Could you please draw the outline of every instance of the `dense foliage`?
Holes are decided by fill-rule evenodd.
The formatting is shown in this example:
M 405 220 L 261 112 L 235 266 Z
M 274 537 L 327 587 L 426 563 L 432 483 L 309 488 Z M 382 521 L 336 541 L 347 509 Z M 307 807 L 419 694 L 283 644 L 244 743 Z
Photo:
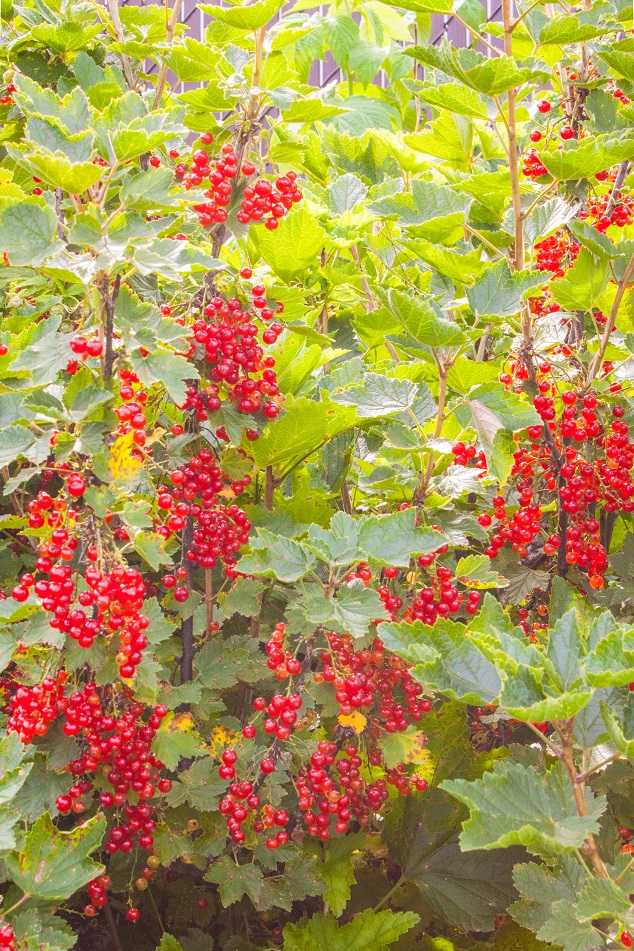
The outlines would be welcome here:
M 634 936 L 634 803 L 634 531 L 634 281 L 634 48 L 631 3 L 587 0 L 583 8 L 526 3 L 491 25 L 475 0 L 454 10 L 473 47 L 427 46 L 432 14 L 452 14 L 452 0 L 349 0 L 318 14 L 303 0 L 283 14 L 281 0 L 202 8 L 211 19 L 203 41 L 192 38 L 169 8 L 3 0 L 0 197 L 0 465 L 1 469 L 0 798 L 0 951 L 269 949 L 296 951 L 629 949 Z M 310 85 L 313 63 L 336 60 L 344 80 L 322 90 Z

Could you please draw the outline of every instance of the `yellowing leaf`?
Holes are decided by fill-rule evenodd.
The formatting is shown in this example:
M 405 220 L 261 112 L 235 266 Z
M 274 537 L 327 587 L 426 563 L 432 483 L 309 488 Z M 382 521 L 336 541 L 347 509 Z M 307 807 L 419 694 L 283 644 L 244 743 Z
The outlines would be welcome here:
M 219 757 L 226 748 L 231 746 L 239 740 L 240 734 L 234 731 L 228 730 L 222 725 L 218 725 L 211 730 L 210 743 L 210 751 L 215 757 Z
M 350 728 L 358 734 L 362 733 L 367 722 L 367 718 L 358 711 L 354 711 L 351 715 L 339 715 L 338 720 L 339 724 L 344 727 Z
M 136 453 L 132 454 L 135 448 L 134 439 L 134 431 L 119 437 L 112 444 L 110 452 L 109 469 L 114 482 L 127 482 L 136 477 L 143 464 L 143 459 Z
M 186 732 L 194 726 L 194 722 L 191 713 L 187 712 L 183 713 L 177 714 L 170 720 L 170 729 L 178 729 Z

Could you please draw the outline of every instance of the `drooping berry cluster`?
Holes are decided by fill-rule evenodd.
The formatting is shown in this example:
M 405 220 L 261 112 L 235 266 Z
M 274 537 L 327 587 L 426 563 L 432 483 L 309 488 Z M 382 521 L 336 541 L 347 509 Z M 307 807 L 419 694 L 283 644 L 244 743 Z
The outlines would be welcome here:
M 292 205 L 301 201 L 303 196 L 296 184 L 297 175 L 294 171 L 290 171 L 273 182 L 263 178 L 258 179 L 253 185 L 249 185 L 245 188 L 240 210 L 237 215 L 238 222 L 246 224 L 263 220 L 266 228 L 274 231 L 278 226 L 279 219 L 283 218 Z
M 209 366 L 208 372 L 210 386 L 201 392 L 194 388 L 188 389 L 186 408 L 195 408 L 199 419 L 206 419 L 209 413 L 221 409 L 223 396 L 233 402 L 242 414 L 256 414 L 261 411 L 266 418 L 273 419 L 279 414 L 279 390 L 274 369 L 275 363 L 273 357 L 266 357 L 258 341 L 259 328 L 255 320 L 272 321 L 274 314 L 283 312 L 283 304 L 277 304 L 275 312 L 268 306 L 265 287 L 257 284 L 252 287 L 252 303 L 243 308 L 243 304 L 236 296 L 226 301 L 217 296 L 205 307 L 205 314 L 209 321 L 197 320 L 192 327 L 194 342 L 204 349 L 204 356 Z M 281 324 L 273 322 L 262 333 L 262 343 L 270 344 L 275 342 L 284 329 Z
M 159 488 L 158 508 L 165 512 L 173 511 L 166 524 L 170 531 L 179 531 L 184 528 L 186 516 L 192 517 L 194 523 L 192 541 L 185 554 L 187 561 L 197 564 L 204 568 L 213 568 L 220 558 L 228 567 L 235 564 L 237 550 L 247 542 L 251 525 L 245 513 L 236 504 L 222 505 L 219 494 L 229 485 L 234 495 L 242 493 L 249 477 L 237 482 L 229 480 L 220 469 L 211 450 L 204 448 L 182 469 L 176 470 L 171 474 L 172 489 L 164 485 Z
M 58 717 L 59 702 L 63 696 L 63 686 L 67 675 L 61 671 L 57 678 L 47 677 L 39 684 L 32 687 L 16 683 L 9 679 L 6 683 L 10 691 L 10 701 L 3 707 L 3 712 L 8 713 L 7 733 L 16 732 L 24 744 L 30 744 L 35 736 L 45 736 L 50 724 Z
M 15 951 L 15 937 L 13 929 L 10 925 L 0 923 L 0 951 Z

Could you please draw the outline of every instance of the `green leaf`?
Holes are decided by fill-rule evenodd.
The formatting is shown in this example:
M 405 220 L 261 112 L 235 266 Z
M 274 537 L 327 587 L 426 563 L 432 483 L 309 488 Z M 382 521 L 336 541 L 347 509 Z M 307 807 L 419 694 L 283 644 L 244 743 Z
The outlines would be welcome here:
M 154 571 L 158 571 L 161 565 L 172 565 L 172 559 L 165 551 L 165 539 L 161 536 L 155 533 L 151 533 L 139 532 L 134 539 L 134 547 L 144 560 Z
M 306 398 L 294 399 L 287 397 L 285 404 L 286 414 L 267 428 L 263 436 L 256 442 L 251 444 L 250 451 L 259 470 L 271 464 L 277 472 L 285 472 L 295 464 L 308 456 L 338 434 L 353 426 L 356 418 L 356 412 L 353 407 L 343 407 L 324 400 L 318 403 Z
M 478 249 L 464 253 L 454 251 L 422 238 L 412 241 L 404 242 L 404 247 L 457 285 L 471 284 L 489 265 L 481 260 L 481 250 Z
M 330 397 L 332 401 L 340 405 L 355 408 L 359 419 L 381 418 L 405 412 L 414 404 L 418 390 L 418 385 L 408 380 L 399 380 L 370 372 L 364 374 L 362 382 L 343 389 L 331 392 Z
M 436 85 L 418 80 L 404 80 L 404 85 L 417 97 L 427 104 L 465 116 L 473 118 L 488 119 L 488 113 L 486 105 L 477 92 L 459 83 L 443 83 Z
M 350 886 L 355 884 L 355 873 L 351 856 L 354 851 L 361 848 L 366 838 L 365 832 L 361 831 L 336 839 L 332 839 L 325 848 L 323 860 L 316 863 L 316 872 L 326 887 L 323 893 L 323 900 L 327 902 L 333 914 L 337 917 L 341 916 L 350 897 L 351 891 Z
M 213 18 L 234 28 L 246 31 L 255 31 L 268 23 L 283 6 L 283 0 L 258 0 L 254 3 L 237 5 L 227 8 L 219 8 L 214 4 L 200 4 L 198 8 Z
M 472 312 L 478 316 L 488 316 L 505 317 L 515 315 L 521 310 L 525 300 L 531 290 L 535 290 L 543 285 L 543 273 L 523 271 L 518 273 L 511 272 L 507 260 L 502 260 L 490 265 L 472 287 L 465 289 Z
M 419 343 L 434 348 L 459 345 L 465 341 L 465 336 L 462 330 L 455 324 L 438 315 L 431 302 L 417 298 L 409 294 L 391 289 L 387 294 L 385 303 L 388 309 L 405 330 Z
M 602 934 L 589 923 L 579 921 L 574 906 L 563 901 L 553 903 L 551 910 L 552 916 L 537 932 L 537 938 L 557 945 L 565 951 L 593 951 L 603 943 Z
M 284 951 L 332 951 L 382 951 L 417 924 L 419 916 L 411 912 L 395 912 L 388 910 L 376 912 L 371 909 L 366 909 L 351 921 L 341 926 L 334 917 L 320 913 L 315 914 L 307 921 L 300 924 L 287 924 L 284 929 Z
M 572 311 L 576 310 L 591 311 L 595 308 L 610 279 L 610 272 L 607 262 L 596 257 L 586 249 L 582 247 L 573 266 L 569 269 L 564 277 L 551 283 L 551 287 L 554 299 L 565 308 Z
M 167 768 L 173 770 L 177 768 L 181 759 L 204 756 L 206 752 L 201 738 L 195 731 L 190 729 L 188 725 L 182 726 L 179 721 L 174 721 L 173 715 L 169 715 L 163 721 L 157 732 L 153 747 L 156 756 L 165 763 Z
M 327 240 L 326 232 L 311 214 L 304 207 L 293 209 L 285 218 L 281 219 L 279 226 L 275 232 L 262 228 L 256 229 L 256 238 L 258 249 L 263 258 L 271 268 L 285 283 L 289 283 L 294 277 L 303 276 L 308 267 L 319 264 L 319 255 Z
M 81 23 L 69 20 L 65 20 L 55 26 L 44 24 L 33 27 L 31 31 L 32 36 L 46 47 L 61 55 L 85 48 L 91 40 L 101 32 L 102 28 L 101 24 L 84 27 Z
M 346 211 L 353 209 L 355 205 L 366 198 L 368 190 L 362 180 L 352 173 L 346 173 L 332 182 L 328 189 L 328 203 L 331 212 L 336 215 L 341 215 Z
M 8 429 L 0 431 L 0 466 L 7 466 L 15 459 L 19 456 L 24 454 L 35 442 L 35 437 L 31 431 L 25 427 L 19 424 L 14 424 Z
M 26 749 L 16 733 L 11 733 L 0 739 L 0 806 L 9 802 L 23 786 L 33 766 L 32 762 L 26 761 Z
M 64 369 L 72 356 L 69 342 L 72 335 L 56 332 L 60 321 L 56 318 L 50 318 L 41 324 L 41 336 L 22 351 L 12 365 L 13 370 L 28 370 L 31 377 L 30 381 L 33 386 L 40 387 L 47 386 L 55 381 L 60 370 Z
M 184 951 L 183 947 L 179 941 L 174 937 L 166 932 L 164 932 L 162 936 L 160 944 L 157 947 L 156 951 Z
M 32 174 L 53 188 L 59 188 L 72 194 L 80 194 L 100 180 L 103 175 L 103 169 L 89 161 L 77 162 L 58 151 L 51 153 L 15 145 L 8 149 L 13 158 L 26 168 Z
M 198 378 L 198 372 L 186 358 L 162 348 L 143 356 L 138 349 L 132 352 L 131 357 L 135 370 L 141 382 L 148 385 L 158 382 L 162 383 L 175 403 L 179 404 L 184 402 L 186 397 L 185 381 Z
M 263 874 L 259 866 L 252 864 L 238 865 L 230 856 L 222 856 L 204 875 L 205 880 L 218 884 L 220 897 L 223 907 L 227 907 L 247 895 L 252 901 L 257 902 L 263 887 Z
M 332 618 L 329 622 L 332 628 L 342 633 L 348 633 L 354 637 L 363 637 L 367 632 L 370 624 L 376 620 L 386 620 L 389 616 L 377 592 L 370 588 L 366 588 L 361 580 L 355 581 L 339 586 L 335 597 L 332 601 Z
M 222 610 L 228 618 L 237 612 L 246 618 L 257 614 L 260 608 L 259 597 L 264 590 L 264 586 L 261 582 L 251 579 L 239 578 L 225 596 L 220 599 Z
M 390 734 L 383 735 L 378 741 L 378 745 L 382 752 L 384 761 L 387 768 L 391 769 L 399 765 L 419 761 L 425 750 L 426 734 L 412 723 L 406 730 Z
M 252 682 L 262 679 L 268 675 L 268 668 L 257 643 L 253 638 L 237 636 L 227 638 L 218 636 L 203 646 L 196 654 L 194 666 L 200 683 L 207 689 L 217 691 L 232 687 L 239 682 Z
M 602 25 L 588 21 L 587 14 L 562 16 L 551 19 L 541 30 L 539 36 L 539 45 L 567 45 L 581 43 L 620 29 L 619 23 L 614 22 Z
M 608 133 L 590 137 L 560 151 L 540 153 L 540 159 L 551 174 L 559 181 L 590 178 L 598 172 L 608 169 L 625 159 L 634 159 L 634 132 L 625 132 L 618 136 Z
M 16 944 L 22 951 L 68 951 L 76 945 L 77 937 L 70 927 L 61 917 L 48 913 L 42 908 L 31 908 L 26 911 L 21 910 L 12 915 L 11 924 L 14 931 Z
M 310 571 L 315 563 L 314 557 L 300 543 L 281 535 L 277 535 L 264 529 L 257 529 L 257 538 L 252 538 L 250 543 L 251 553 L 244 556 L 241 560 L 241 570 L 245 573 L 262 575 L 266 577 L 273 577 L 284 582 L 296 582 Z
M 126 176 L 122 184 L 120 195 L 121 203 L 126 207 L 140 211 L 147 212 L 177 205 L 179 197 L 178 189 L 174 187 L 174 176 L 172 170 L 168 168 L 151 168 L 134 176 Z
M 424 852 L 420 857 L 412 856 L 405 870 L 408 877 L 418 885 L 425 900 L 430 903 L 435 912 L 452 925 L 466 932 L 478 931 L 487 932 L 494 927 L 496 915 L 504 914 L 509 904 L 516 896 L 512 878 L 513 867 L 522 853 L 515 848 L 493 853 L 478 851 L 466 853 L 462 852 L 456 835 L 429 854 Z
M 406 49 L 406 53 L 425 65 L 441 71 L 469 87 L 490 96 L 498 95 L 521 85 L 525 82 L 538 79 L 540 74 L 532 69 L 519 67 L 514 59 L 505 55 L 489 58 L 470 49 L 457 48 L 444 39 L 438 46 L 416 47 Z
M 203 812 L 216 810 L 221 799 L 226 793 L 227 786 L 226 781 L 219 779 L 217 768 L 211 758 L 206 755 L 199 759 L 187 770 L 178 770 L 178 780 L 174 784 L 167 798 L 167 802 L 171 807 L 175 807 L 185 802 L 198 811 Z M 202 751 L 198 750 L 196 755 L 203 756 Z
M 456 568 L 456 579 L 465 586 L 479 590 L 489 588 L 506 587 L 507 581 L 495 571 L 491 569 L 491 560 L 485 555 L 469 555 L 459 559 Z
M 594 797 L 590 790 L 586 790 L 585 798 L 588 816 L 579 817 L 567 775 L 561 764 L 556 764 L 544 776 L 537 773 L 534 768 L 507 761 L 494 763 L 493 772 L 486 772 L 483 778 L 472 782 L 464 780 L 446 780 L 440 785 L 470 809 L 470 817 L 464 824 L 460 839 L 462 849 L 466 851 L 522 845 L 537 854 L 555 854 L 581 847 L 587 835 L 598 832 L 598 821 L 607 806 L 604 797 Z
M 416 621 L 412 624 L 398 623 L 381 624 L 378 629 L 379 635 L 387 647 L 414 665 L 411 673 L 420 683 L 434 687 L 451 698 L 469 703 L 490 705 L 498 700 L 502 687 L 502 681 L 496 668 L 475 645 L 466 638 L 464 626 L 440 618 L 433 628 Z
M 39 818 L 27 833 L 23 849 L 18 853 L 11 854 L 6 860 L 7 869 L 13 881 L 25 894 L 44 901 L 64 901 L 94 877 L 102 873 L 104 867 L 89 859 L 90 853 L 100 848 L 106 825 L 105 820 L 95 817 L 67 832 L 61 832 L 54 825 L 48 813 Z
M 39 267 L 48 258 L 60 250 L 61 246 L 57 232 L 58 223 L 54 210 L 41 199 L 29 198 L 0 207 L 0 249 L 5 252 L 13 266 Z

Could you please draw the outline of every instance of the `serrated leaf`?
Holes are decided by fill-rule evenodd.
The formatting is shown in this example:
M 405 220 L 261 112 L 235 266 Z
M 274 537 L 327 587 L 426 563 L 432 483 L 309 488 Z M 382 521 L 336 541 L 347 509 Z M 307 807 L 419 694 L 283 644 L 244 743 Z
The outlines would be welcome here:
M 155 533 L 150 533 L 140 532 L 135 536 L 134 543 L 134 547 L 137 552 L 154 571 L 158 571 L 162 565 L 172 565 L 172 558 L 165 552 L 165 540 L 162 536 Z
M 28 198 L 0 208 L 0 250 L 5 252 L 13 266 L 39 267 L 46 259 L 58 252 L 61 247 L 57 232 L 57 220 L 54 210 L 42 201 L 35 198 Z
M 364 586 L 361 580 L 341 585 L 332 601 L 332 617 L 329 623 L 334 630 L 350 634 L 354 637 L 363 637 L 367 632 L 370 624 L 376 620 L 386 620 L 389 616 L 377 592 Z
M 418 80 L 404 80 L 404 84 L 416 96 L 426 103 L 467 117 L 485 119 L 489 118 L 486 105 L 477 92 L 459 83 L 443 83 L 436 85 Z
M 451 698 L 469 703 L 490 705 L 498 700 L 502 687 L 502 681 L 496 668 L 475 645 L 464 636 L 464 626 L 440 618 L 432 628 L 417 621 L 411 624 L 399 623 L 381 624 L 378 629 L 379 635 L 387 647 L 413 665 L 411 673 L 420 683 L 434 687 Z
M 334 180 L 328 189 L 328 203 L 331 212 L 336 215 L 342 215 L 345 211 L 352 210 L 358 203 L 366 198 L 368 190 L 366 186 L 359 177 L 351 173 L 347 173 Z
M 289 215 L 281 220 L 278 228 L 273 232 L 261 228 L 257 230 L 257 246 L 263 258 L 271 268 L 286 284 L 293 278 L 302 275 L 312 265 L 318 264 L 319 255 L 327 240 L 326 232 L 316 220 L 305 208 L 291 210 Z
M 23 848 L 20 853 L 13 853 L 6 860 L 7 869 L 13 881 L 25 894 L 44 901 L 63 901 L 104 870 L 103 866 L 90 859 L 90 853 L 100 848 L 106 825 L 105 820 L 95 817 L 67 832 L 60 832 L 53 824 L 50 815 L 45 814 L 35 822 L 27 834 Z
M 625 159 L 634 159 L 634 132 L 625 132 L 618 137 L 611 133 L 602 134 L 588 138 L 560 151 L 540 153 L 540 158 L 547 169 L 557 180 L 562 181 L 590 178 L 598 172 L 608 169 Z
M 554 299 L 566 309 L 572 310 L 592 311 L 597 305 L 610 279 L 610 273 L 607 262 L 596 257 L 586 249 L 582 247 L 573 266 L 569 269 L 564 277 L 551 284 Z
M 395 912 L 388 910 L 376 912 L 371 909 L 366 909 L 349 922 L 341 926 L 334 917 L 320 913 L 313 915 L 309 920 L 299 924 L 288 923 L 284 929 L 284 951 L 332 951 L 382 951 L 413 927 L 419 920 L 419 916 L 411 912 Z
M 441 71 L 475 90 L 490 96 L 498 95 L 521 85 L 525 82 L 538 79 L 540 74 L 532 69 L 518 66 L 514 58 L 503 55 L 489 58 L 470 49 L 457 48 L 444 39 L 438 46 L 414 47 L 407 49 L 406 53 L 425 65 Z
M 519 763 L 504 761 L 495 763 L 492 772 L 487 772 L 482 779 L 471 782 L 464 780 L 446 780 L 441 784 L 444 789 L 464 803 L 470 810 L 470 817 L 464 824 L 460 839 L 462 849 L 466 851 L 521 845 L 538 854 L 557 854 L 569 849 L 580 848 L 587 835 L 598 832 L 598 821 L 606 806 L 606 800 L 586 790 L 585 797 L 588 816 L 579 817 L 567 775 L 562 765 L 557 763 L 544 776 Z
M 333 402 L 343 406 L 354 407 L 359 419 L 367 419 L 380 418 L 403 413 L 411 407 L 416 399 L 418 388 L 417 384 L 407 380 L 398 380 L 375 373 L 369 372 L 364 374 L 362 382 L 341 390 L 331 392 L 330 397 Z
M 245 573 L 262 575 L 266 577 L 275 577 L 284 582 L 293 582 L 298 580 L 310 571 L 315 562 L 314 558 L 300 543 L 280 535 L 276 535 L 264 529 L 258 529 L 257 537 L 251 540 L 251 553 L 244 556 L 240 563 Z
M 166 717 L 157 731 L 153 746 L 153 750 L 158 759 L 164 762 L 167 768 L 172 770 L 177 768 L 182 757 L 189 758 L 203 756 L 205 752 L 201 738 L 192 727 L 191 718 L 171 714 Z
M 267 428 L 264 434 L 258 441 L 251 444 L 250 451 L 259 470 L 271 465 L 278 472 L 284 472 L 319 448 L 338 434 L 353 426 L 357 414 L 353 407 L 343 407 L 327 401 L 316 402 L 307 398 L 293 399 L 287 398 L 285 404 L 287 413 Z
M 462 330 L 455 324 L 439 316 L 430 302 L 415 297 L 409 294 L 391 289 L 386 296 L 386 305 L 390 313 L 415 340 L 424 345 L 434 348 L 459 345 L 466 339 Z
M 507 581 L 495 571 L 491 569 L 491 560 L 485 555 L 470 555 L 459 559 L 456 568 L 456 578 L 462 585 L 478 590 L 489 588 L 506 587 Z
M 384 761 L 387 768 L 392 769 L 400 764 L 417 763 L 424 763 L 431 758 L 425 747 L 426 739 L 426 734 L 415 725 L 411 724 L 406 730 L 390 734 L 386 733 L 378 740 L 378 745 L 382 752 Z
M 535 290 L 543 285 L 543 275 L 539 272 L 511 272 L 507 260 L 502 260 L 489 266 L 472 287 L 467 287 L 466 292 L 471 309 L 476 316 L 488 316 L 505 317 L 517 314 L 523 308 L 525 300 L 531 290 Z
M 204 879 L 218 884 L 220 897 L 223 907 L 227 907 L 239 900 L 246 894 L 252 901 L 257 902 L 263 887 L 263 874 L 259 866 L 252 864 L 239 865 L 228 856 L 223 856 L 204 874 Z

